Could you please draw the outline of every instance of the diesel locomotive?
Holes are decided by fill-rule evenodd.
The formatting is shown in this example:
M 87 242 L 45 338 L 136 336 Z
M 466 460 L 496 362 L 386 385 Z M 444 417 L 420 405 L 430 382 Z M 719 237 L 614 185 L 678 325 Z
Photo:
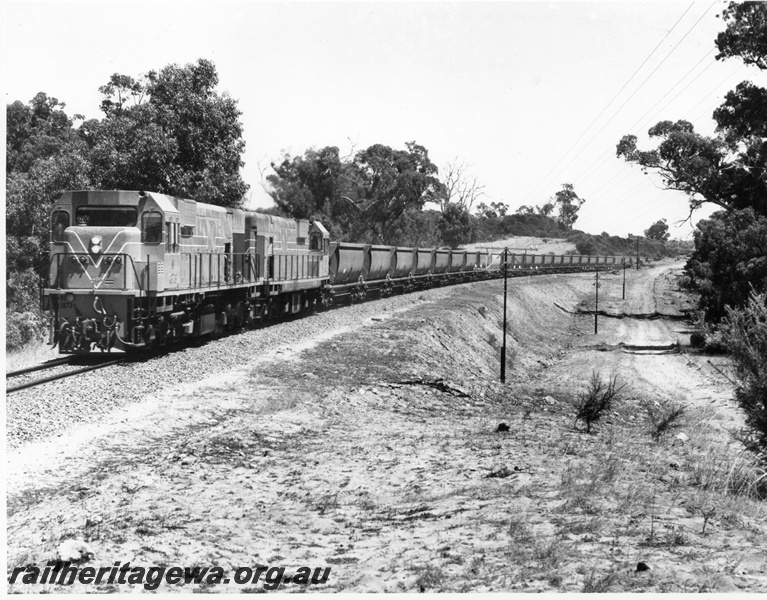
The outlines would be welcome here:
M 373 292 L 382 296 L 400 291 L 500 275 L 503 264 L 513 274 L 606 268 L 624 265 L 624 257 L 506 254 L 499 250 L 471 251 L 434 248 L 407 248 L 330 241 L 327 229 L 319 222 L 273 216 L 251 211 L 215 206 L 152 192 L 136 191 L 67 191 L 57 198 L 50 218 L 50 257 L 48 279 L 42 293 L 42 306 L 50 314 L 50 341 L 63 354 L 116 350 L 129 351 L 153 348 L 191 337 L 202 336 L 288 314 L 317 309 L 341 300 L 354 302 Z

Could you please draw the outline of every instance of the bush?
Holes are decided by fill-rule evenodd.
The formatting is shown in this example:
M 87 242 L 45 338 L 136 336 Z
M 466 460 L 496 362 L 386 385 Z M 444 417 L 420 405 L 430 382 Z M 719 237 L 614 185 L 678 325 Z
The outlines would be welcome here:
M 679 277 L 677 282 L 680 289 L 687 290 L 694 290 L 695 286 L 692 278 L 688 275 L 683 275 Z
M 722 331 L 711 329 L 705 336 L 705 351 L 712 354 L 724 354 L 728 352 L 728 343 L 726 340 Z
M 745 413 L 747 426 L 753 430 L 758 449 L 767 453 L 767 293 L 758 294 L 752 291 L 745 306 L 739 309 L 728 308 L 722 327 L 722 335 L 724 343 L 729 349 L 735 361 L 738 384 L 736 391 L 736 399 Z
M 690 336 L 690 346 L 693 348 L 704 348 L 706 341 L 706 337 L 704 333 L 695 331 Z
M 684 407 L 676 404 L 661 404 L 653 402 L 645 402 L 644 407 L 651 425 L 650 434 L 656 442 L 661 440 L 674 429 L 681 425 L 680 421 L 685 411 Z
M 603 415 L 611 408 L 613 401 L 617 399 L 625 385 L 618 386 L 617 376 L 608 377 L 606 381 L 603 381 L 599 372 L 593 372 L 588 388 L 578 399 L 575 403 L 576 421 L 585 422 L 587 434 L 591 432 L 591 426 L 600 420 Z
M 6 317 L 6 351 L 12 351 L 20 349 L 31 341 L 41 341 L 44 337 L 45 325 L 43 317 L 38 313 L 28 311 L 24 312 L 8 313 Z
M 700 307 L 704 310 L 709 321 L 718 323 L 727 313 L 727 307 L 744 307 L 753 289 L 758 293 L 767 290 L 767 256 L 763 250 L 767 245 L 767 216 L 759 215 L 750 208 L 730 212 L 720 211 L 699 222 L 694 232 L 695 250 L 686 266 L 687 273 L 700 293 Z

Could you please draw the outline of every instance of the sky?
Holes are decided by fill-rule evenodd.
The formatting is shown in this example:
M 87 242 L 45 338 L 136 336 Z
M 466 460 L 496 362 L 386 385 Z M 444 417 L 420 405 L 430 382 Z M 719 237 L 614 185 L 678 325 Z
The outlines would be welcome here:
M 658 219 L 667 218 L 673 238 L 690 238 L 693 223 L 713 210 L 700 210 L 685 225 L 676 225 L 689 216 L 686 196 L 663 188 L 661 179 L 615 157 L 615 146 L 624 134 L 638 135 L 641 148 L 653 144 L 645 132 L 658 121 L 686 119 L 705 135 L 714 133 L 713 111 L 736 84 L 747 79 L 764 86 L 763 75 L 735 58 L 716 62 L 715 35 L 724 28 L 720 15 L 725 2 L 565 2 L 436 2 L 283 2 L 220 0 L 216 2 L 58 1 L 4 0 L 2 85 L 7 103 L 31 100 L 40 90 L 66 103 L 66 113 L 101 119 L 99 89 L 114 72 L 136 77 L 173 63 L 183 65 L 205 58 L 215 63 L 219 76 L 218 91 L 238 100 L 246 145 L 242 175 L 250 187 L 247 204 L 251 209 L 272 204 L 262 184 L 271 163 L 314 147 L 337 146 L 344 157 L 378 142 L 401 150 L 409 140 L 425 146 L 442 173 L 448 163 L 459 164 L 484 187 L 481 202 L 504 202 L 512 213 L 521 205 L 543 205 L 567 182 L 586 200 L 575 227 L 591 233 L 640 234 Z

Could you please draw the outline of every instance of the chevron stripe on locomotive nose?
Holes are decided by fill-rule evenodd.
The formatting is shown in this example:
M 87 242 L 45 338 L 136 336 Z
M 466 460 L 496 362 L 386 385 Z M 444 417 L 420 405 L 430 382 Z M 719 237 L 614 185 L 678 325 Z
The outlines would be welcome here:
M 100 268 L 102 262 L 107 254 L 110 254 L 110 250 L 119 237 L 123 235 L 124 231 L 118 231 L 112 239 L 107 248 L 99 254 L 98 260 L 94 260 L 92 254 L 87 250 L 87 246 L 76 231 L 70 231 L 79 243 L 82 249 L 77 251 L 68 241 L 66 244 L 73 255 L 77 254 L 86 255 L 92 266 L 96 268 Z M 93 285 L 94 289 L 98 289 L 109 276 L 116 263 L 112 262 L 107 269 L 99 281 L 96 283 L 86 267 L 78 259 L 77 264 Z M 134 242 L 126 241 L 117 252 L 111 252 L 111 254 L 124 254 L 125 248 L 130 245 L 136 245 L 141 246 L 140 242 Z

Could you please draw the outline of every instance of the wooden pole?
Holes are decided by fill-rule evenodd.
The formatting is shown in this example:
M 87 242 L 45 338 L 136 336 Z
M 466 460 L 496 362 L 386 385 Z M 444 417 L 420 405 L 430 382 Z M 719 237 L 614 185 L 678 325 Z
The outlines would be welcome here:
M 625 300 L 626 277 L 626 265 L 625 256 L 623 259 L 623 278 L 622 295 L 622 299 Z
M 506 351 L 507 329 L 507 288 L 508 266 L 508 248 L 504 248 L 503 258 L 504 257 L 503 265 L 504 273 L 504 293 L 503 316 L 503 330 L 501 354 L 500 377 L 501 384 L 506 382 Z
M 598 335 L 598 294 L 599 284 L 598 273 L 598 269 L 595 270 L 596 281 L 595 290 L 596 288 L 595 305 L 595 312 L 594 333 Z

